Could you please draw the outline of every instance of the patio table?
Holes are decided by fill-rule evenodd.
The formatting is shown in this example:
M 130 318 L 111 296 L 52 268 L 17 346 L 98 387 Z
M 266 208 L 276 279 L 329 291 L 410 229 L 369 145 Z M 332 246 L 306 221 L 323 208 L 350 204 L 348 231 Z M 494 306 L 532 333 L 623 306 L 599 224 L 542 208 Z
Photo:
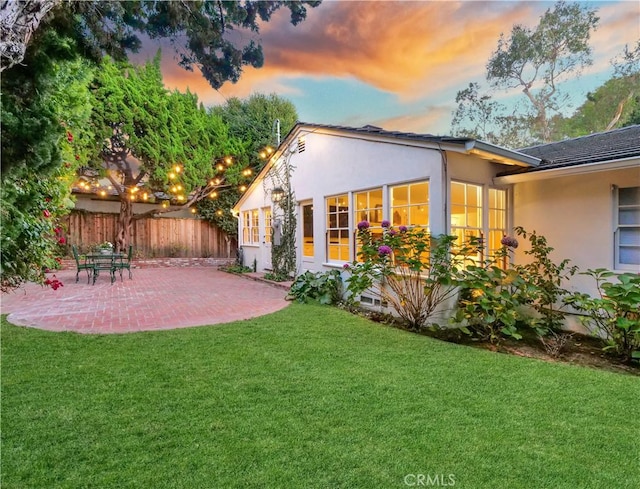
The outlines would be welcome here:
M 120 262 L 121 263 L 124 257 L 124 253 L 90 253 L 86 255 L 87 261 L 91 267 L 94 286 L 101 270 L 109 271 L 110 275 L 111 283 L 115 282 L 116 263 Z

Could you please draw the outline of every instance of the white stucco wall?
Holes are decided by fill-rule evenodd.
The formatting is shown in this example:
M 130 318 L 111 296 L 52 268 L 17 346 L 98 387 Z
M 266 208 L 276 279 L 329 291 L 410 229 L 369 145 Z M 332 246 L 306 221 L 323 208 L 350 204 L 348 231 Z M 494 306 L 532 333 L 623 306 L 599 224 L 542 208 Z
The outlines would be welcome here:
M 605 268 L 616 271 L 614 265 L 615 202 L 612 186 L 627 187 L 640 185 L 640 171 L 637 167 L 619 170 L 605 171 L 543 179 L 513 184 L 513 222 L 515 226 L 521 226 L 529 232 L 535 231 L 539 235 L 543 235 L 550 246 L 554 248 L 552 259 L 557 262 L 568 258 L 583 271 L 595 268 Z M 589 276 L 575 275 L 569 285 L 569 290 L 578 290 L 592 294 L 597 293 L 593 280 Z M 528 258 L 523 252 L 530 247 L 522 239 L 516 254 L 516 261 L 524 261 Z M 617 270 L 621 272 L 631 270 Z
M 387 186 L 405 183 L 429 180 L 430 228 L 433 235 L 449 232 L 444 205 L 450 178 L 493 187 L 492 180 L 498 171 L 505 171 L 505 166 L 493 164 L 474 156 L 447 151 L 446 173 L 442 160 L 442 154 L 437 147 L 418 147 L 398 140 L 374 141 L 340 135 L 301 131 L 299 135 L 305 139 L 305 151 L 291 154 L 290 163 L 293 168 L 291 183 L 298 203 L 312 203 L 314 210 L 314 259 L 302 259 L 300 249 L 298 253 L 298 274 L 307 270 L 320 271 L 342 264 L 328 264 L 325 259 L 326 249 L 325 243 L 326 229 L 325 197 L 383 187 L 383 219 L 390 219 Z M 255 259 L 259 272 L 265 268 L 264 250 L 261 243 L 254 245 L 242 244 L 242 212 L 271 205 L 270 196 L 265 194 L 262 182 L 257 182 L 244 198 L 239 208 L 239 229 L 240 243 L 244 250 L 244 263 L 251 267 Z M 301 217 L 298 213 L 298 248 L 302 242 L 301 229 Z M 352 206 L 349 217 L 349 228 L 354 229 L 355 225 Z M 260 211 L 261 238 L 264 231 L 263 215 Z M 297 136 L 289 143 L 296 146 Z

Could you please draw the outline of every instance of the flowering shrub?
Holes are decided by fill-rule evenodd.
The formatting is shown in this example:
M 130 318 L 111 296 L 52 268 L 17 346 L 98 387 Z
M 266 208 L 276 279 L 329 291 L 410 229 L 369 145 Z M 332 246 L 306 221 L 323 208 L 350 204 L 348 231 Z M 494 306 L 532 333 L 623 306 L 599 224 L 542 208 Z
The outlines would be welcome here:
M 421 330 L 439 307 L 456 293 L 453 279 L 460 262 L 450 259 L 451 245 L 456 238 L 452 236 L 432 237 L 426 230 L 419 228 L 409 229 L 405 226 L 400 226 L 396 232 L 386 220 L 381 223 L 383 230 L 382 236 L 373 237 L 368 221 L 358 223 L 358 240 L 361 246 L 358 256 L 360 260 L 345 268 L 352 274 L 347 280 L 347 291 L 352 302 L 356 302 L 360 295 L 367 290 L 383 302 L 390 305 L 411 330 Z

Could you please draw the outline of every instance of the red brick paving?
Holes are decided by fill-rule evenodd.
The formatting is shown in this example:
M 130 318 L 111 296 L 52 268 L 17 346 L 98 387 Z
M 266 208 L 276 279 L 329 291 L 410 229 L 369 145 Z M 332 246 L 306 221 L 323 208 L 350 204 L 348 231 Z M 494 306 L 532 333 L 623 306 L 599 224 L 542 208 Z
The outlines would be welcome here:
M 107 273 L 99 276 L 95 285 L 87 284 L 87 277 L 81 273 L 79 282 L 75 284 L 75 270 L 59 270 L 55 275 L 65 285 L 57 290 L 30 283 L 15 292 L 1 295 L 1 314 L 9 314 L 8 319 L 13 324 L 38 328 L 53 331 L 72 331 L 80 333 L 118 333 L 179 328 L 224 323 L 256 317 L 277 311 L 287 306 L 286 291 L 269 285 L 220 271 L 212 267 L 196 268 L 153 268 L 133 270 L 133 280 L 129 279 L 125 270 L 123 282 L 118 278 L 112 286 Z

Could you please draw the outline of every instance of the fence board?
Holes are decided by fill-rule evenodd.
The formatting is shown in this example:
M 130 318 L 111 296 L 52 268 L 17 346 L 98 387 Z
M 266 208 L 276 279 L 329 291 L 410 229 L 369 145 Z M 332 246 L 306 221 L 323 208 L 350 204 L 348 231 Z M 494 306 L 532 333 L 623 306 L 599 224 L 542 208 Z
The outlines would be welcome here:
M 234 258 L 237 245 L 236 240 L 205 220 L 180 218 L 155 218 L 151 217 L 133 221 L 131 242 L 139 258 L 172 257 L 197 258 Z M 82 253 L 100 243 L 106 241 L 115 242 L 118 214 L 102 213 L 95 213 L 74 209 L 67 218 L 67 235 L 69 244 L 76 244 Z

